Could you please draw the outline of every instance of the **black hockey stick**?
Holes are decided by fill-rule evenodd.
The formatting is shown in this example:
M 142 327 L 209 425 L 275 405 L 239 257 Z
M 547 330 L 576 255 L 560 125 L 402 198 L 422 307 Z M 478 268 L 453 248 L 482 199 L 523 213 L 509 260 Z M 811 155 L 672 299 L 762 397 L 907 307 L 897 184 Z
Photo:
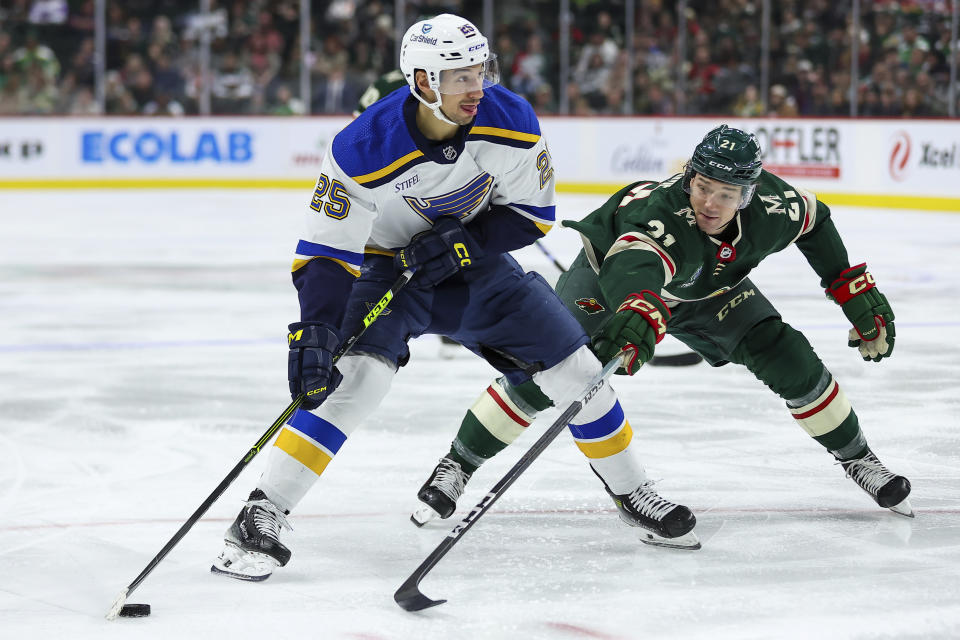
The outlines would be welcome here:
M 567 268 L 548 250 L 544 244 L 538 240 L 534 242 L 536 245 L 547 258 L 551 260 L 554 266 L 562 273 L 566 272 Z
M 113 620 L 119 615 L 127 598 L 168 554 L 199 520 L 240 474 L 249 463 L 272 438 L 301 404 L 305 396 L 301 394 L 291 402 L 283 412 L 180 528 L 144 569 L 117 597 L 106 616 L 107 620 Z M 350 350 L 367 328 L 378 318 L 397 292 L 409 282 L 414 272 L 408 269 L 401 274 L 363 319 L 363 326 L 356 329 L 340 346 L 333 358 L 334 364 Z
M 430 571 L 461 537 L 501 496 L 562 431 L 566 428 L 568 424 L 595 395 L 605 383 L 605 380 L 621 365 L 621 358 L 617 357 L 605 365 L 601 372 L 590 381 L 581 396 L 570 404 L 567 408 L 519 460 L 447 536 L 407 579 L 394 594 L 394 599 L 400 607 L 408 611 L 417 611 L 442 604 L 447 600 L 433 600 L 423 594 L 419 589 L 419 584 Z
M 703 357 L 692 351 L 683 353 L 666 355 L 655 355 L 646 363 L 652 366 L 688 366 L 697 364 L 703 361 Z M 549 258 L 557 269 L 562 273 L 566 273 L 567 269 L 539 240 L 534 242 L 547 258 Z

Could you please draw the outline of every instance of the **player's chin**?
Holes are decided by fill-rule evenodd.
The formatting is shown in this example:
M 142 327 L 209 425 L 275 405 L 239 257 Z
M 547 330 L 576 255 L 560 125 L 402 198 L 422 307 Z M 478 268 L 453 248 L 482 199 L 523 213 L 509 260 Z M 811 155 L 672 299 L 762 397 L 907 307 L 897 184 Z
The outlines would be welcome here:
M 719 229 L 719 218 L 713 218 L 699 214 L 696 219 L 697 227 L 703 232 L 709 234 L 715 232 Z

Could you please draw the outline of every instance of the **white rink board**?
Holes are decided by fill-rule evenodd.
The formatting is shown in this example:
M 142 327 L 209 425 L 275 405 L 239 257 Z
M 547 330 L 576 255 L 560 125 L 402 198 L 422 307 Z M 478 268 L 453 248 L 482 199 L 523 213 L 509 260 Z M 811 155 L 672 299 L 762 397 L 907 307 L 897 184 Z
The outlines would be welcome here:
M 0 118 L 0 187 L 36 186 L 74 188 L 86 182 L 123 181 L 132 186 L 206 186 L 203 181 L 213 181 L 215 186 L 297 186 L 315 181 L 324 151 L 338 130 L 350 121 L 344 117 L 281 118 L 277 117 L 221 118 L 78 118 L 74 119 Z M 783 178 L 817 192 L 860 197 L 859 204 L 947 210 L 960 208 L 960 120 L 725 119 L 723 120 L 757 134 L 763 148 L 765 165 Z M 550 146 L 559 185 L 567 191 L 594 192 L 645 178 L 663 178 L 678 172 L 706 131 L 723 121 L 715 118 L 583 118 L 543 117 L 541 126 Z M 928 199 L 912 204 L 908 198 Z

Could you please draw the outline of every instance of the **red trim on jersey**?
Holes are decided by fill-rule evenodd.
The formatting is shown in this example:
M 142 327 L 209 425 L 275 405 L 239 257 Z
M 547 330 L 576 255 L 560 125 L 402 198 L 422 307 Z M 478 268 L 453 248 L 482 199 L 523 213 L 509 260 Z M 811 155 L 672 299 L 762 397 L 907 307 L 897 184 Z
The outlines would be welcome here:
M 821 411 L 834 400 L 839 391 L 839 385 L 835 383 L 833 390 L 830 394 L 823 402 L 816 407 L 808 411 L 801 414 L 794 414 L 793 417 L 798 420 L 807 418 Z
M 668 255 L 663 252 L 654 244 L 644 237 L 640 237 L 628 234 L 626 234 L 619 237 L 617 240 L 625 240 L 633 242 L 643 242 L 655 250 L 662 260 L 667 266 L 670 271 L 671 276 L 675 275 L 676 271 L 672 261 Z
M 529 426 L 530 422 L 524 420 L 517 415 L 495 391 L 491 385 L 487 390 L 487 391 L 502 410 L 514 421 L 524 427 Z

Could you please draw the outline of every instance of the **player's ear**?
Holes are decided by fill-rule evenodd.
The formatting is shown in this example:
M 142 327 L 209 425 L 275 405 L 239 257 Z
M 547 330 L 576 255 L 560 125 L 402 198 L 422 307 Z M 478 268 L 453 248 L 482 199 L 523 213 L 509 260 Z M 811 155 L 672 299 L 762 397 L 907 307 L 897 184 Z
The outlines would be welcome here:
M 430 91 L 429 83 L 426 72 L 421 69 L 416 69 L 414 77 L 415 81 L 415 85 L 420 92 L 423 93 Z

